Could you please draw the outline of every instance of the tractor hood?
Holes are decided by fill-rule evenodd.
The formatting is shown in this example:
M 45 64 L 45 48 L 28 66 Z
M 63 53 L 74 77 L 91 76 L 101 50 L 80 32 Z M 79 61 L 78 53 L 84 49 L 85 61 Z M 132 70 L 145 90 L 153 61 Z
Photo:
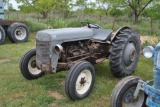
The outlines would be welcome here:
M 112 30 L 107 30 L 100 28 L 94 28 L 84 27 L 80 27 L 78 28 L 71 28 L 53 29 L 48 29 L 37 32 L 36 37 L 36 64 L 42 71 L 46 72 L 55 73 L 56 71 L 58 59 L 60 54 L 55 51 L 55 46 L 60 46 L 61 44 L 65 42 L 69 42 L 83 40 L 88 40 L 90 39 L 106 41 L 111 36 Z
M 61 41 L 65 42 L 70 41 L 81 40 L 94 38 L 93 37 L 94 34 L 93 29 L 86 27 L 81 27 L 79 28 L 70 28 L 54 29 L 48 29 L 37 32 L 36 37 L 37 40 L 44 41 Z

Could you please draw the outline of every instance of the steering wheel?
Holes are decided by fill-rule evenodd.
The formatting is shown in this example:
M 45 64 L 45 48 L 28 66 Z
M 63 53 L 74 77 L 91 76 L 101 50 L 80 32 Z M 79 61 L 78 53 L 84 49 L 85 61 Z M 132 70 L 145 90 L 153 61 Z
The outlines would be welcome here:
M 99 25 L 87 22 L 80 22 L 84 25 L 82 26 L 87 26 L 89 28 L 93 28 L 97 29 L 101 28 Z

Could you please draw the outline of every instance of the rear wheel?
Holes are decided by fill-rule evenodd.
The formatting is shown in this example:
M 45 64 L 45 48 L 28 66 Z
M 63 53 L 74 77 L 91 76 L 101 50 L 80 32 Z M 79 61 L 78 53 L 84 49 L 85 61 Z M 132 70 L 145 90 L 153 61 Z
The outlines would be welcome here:
M 4 41 L 6 37 L 4 29 L 0 26 L 0 43 L 1 45 Z
M 73 100 L 77 100 L 82 99 L 88 96 L 90 93 L 93 87 L 95 79 L 95 72 L 94 68 L 91 63 L 84 61 L 80 61 L 82 62 L 79 62 L 73 65 L 69 71 L 67 77 L 66 76 L 65 86 L 65 90 L 68 97 Z
M 19 42 L 26 42 L 28 40 L 29 36 L 29 32 L 28 28 L 25 24 L 19 23 L 12 23 L 14 24 L 10 25 L 10 28 L 9 26 L 7 33 L 8 31 L 8 36 L 11 41 L 16 43 Z
M 145 105 L 147 96 L 142 90 L 140 90 L 138 95 L 136 99 L 134 99 L 134 96 L 133 96 L 137 86 L 138 82 L 138 80 L 142 79 L 141 78 L 132 76 L 128 76 L 130 77 L 127 77 L 118 82 L 118 83 L 115 87 L 112 93 L 110 102 L 110 106 L 113 107 L 146 107 L 146 103 Z
M 36 67 L 36 51 L 37 50 L 33 49 L 31 50 L 30 50 L 26 53 L 24 55 L 21 60 L 20 65 L 20 69 L 23 76 L 27 79 L 31 80 L 32 79 L 36 79 L 44 75 L 44 73 Z
M 126 75 L 130 75 L 135 69 L 137 65 L 139 59 L 140 51 L 140 39 L 138 33 L 131 29 L 126 29 L 124 30 L 119 32 L 112 43 L 112 48 L 110 50 L 110 61 L 109 66 L 110 64 L 110 69 L 112 73 L 115 77 L 121 77 Z

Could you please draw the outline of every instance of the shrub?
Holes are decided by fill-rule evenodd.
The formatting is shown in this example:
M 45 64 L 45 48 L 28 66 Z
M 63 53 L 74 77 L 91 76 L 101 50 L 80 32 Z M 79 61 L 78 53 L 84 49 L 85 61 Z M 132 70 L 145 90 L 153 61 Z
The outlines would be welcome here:
M 48 24 L 52 26 L 54 28 L 52 29 L 58 28 L 62 28 L 66 27 L 66 20 L 64 19 L 50 19 L 49 21 L 48 19 Z
M 45 26 L 46 25 L 36 20 L 32 19 L 28 19 L 26 20 L 28 24 L 28 26 L 30 31 L 36 32 L 40 30 L 42 30 L 46 28 Z
M 81 27 L 82 25 L 80 21 L 78 20 L 72 20 L 68 22 L 67 27 Z

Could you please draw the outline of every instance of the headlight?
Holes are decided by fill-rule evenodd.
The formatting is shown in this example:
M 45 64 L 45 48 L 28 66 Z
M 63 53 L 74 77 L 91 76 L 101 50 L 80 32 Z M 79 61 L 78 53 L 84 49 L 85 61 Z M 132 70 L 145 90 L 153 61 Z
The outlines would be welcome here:
M 145 47 L 144 47 L 143 51 L 143 55 L 147 58 L 152 58 L 153 57 L 154 49 L 152 46 L 147 46 Z

